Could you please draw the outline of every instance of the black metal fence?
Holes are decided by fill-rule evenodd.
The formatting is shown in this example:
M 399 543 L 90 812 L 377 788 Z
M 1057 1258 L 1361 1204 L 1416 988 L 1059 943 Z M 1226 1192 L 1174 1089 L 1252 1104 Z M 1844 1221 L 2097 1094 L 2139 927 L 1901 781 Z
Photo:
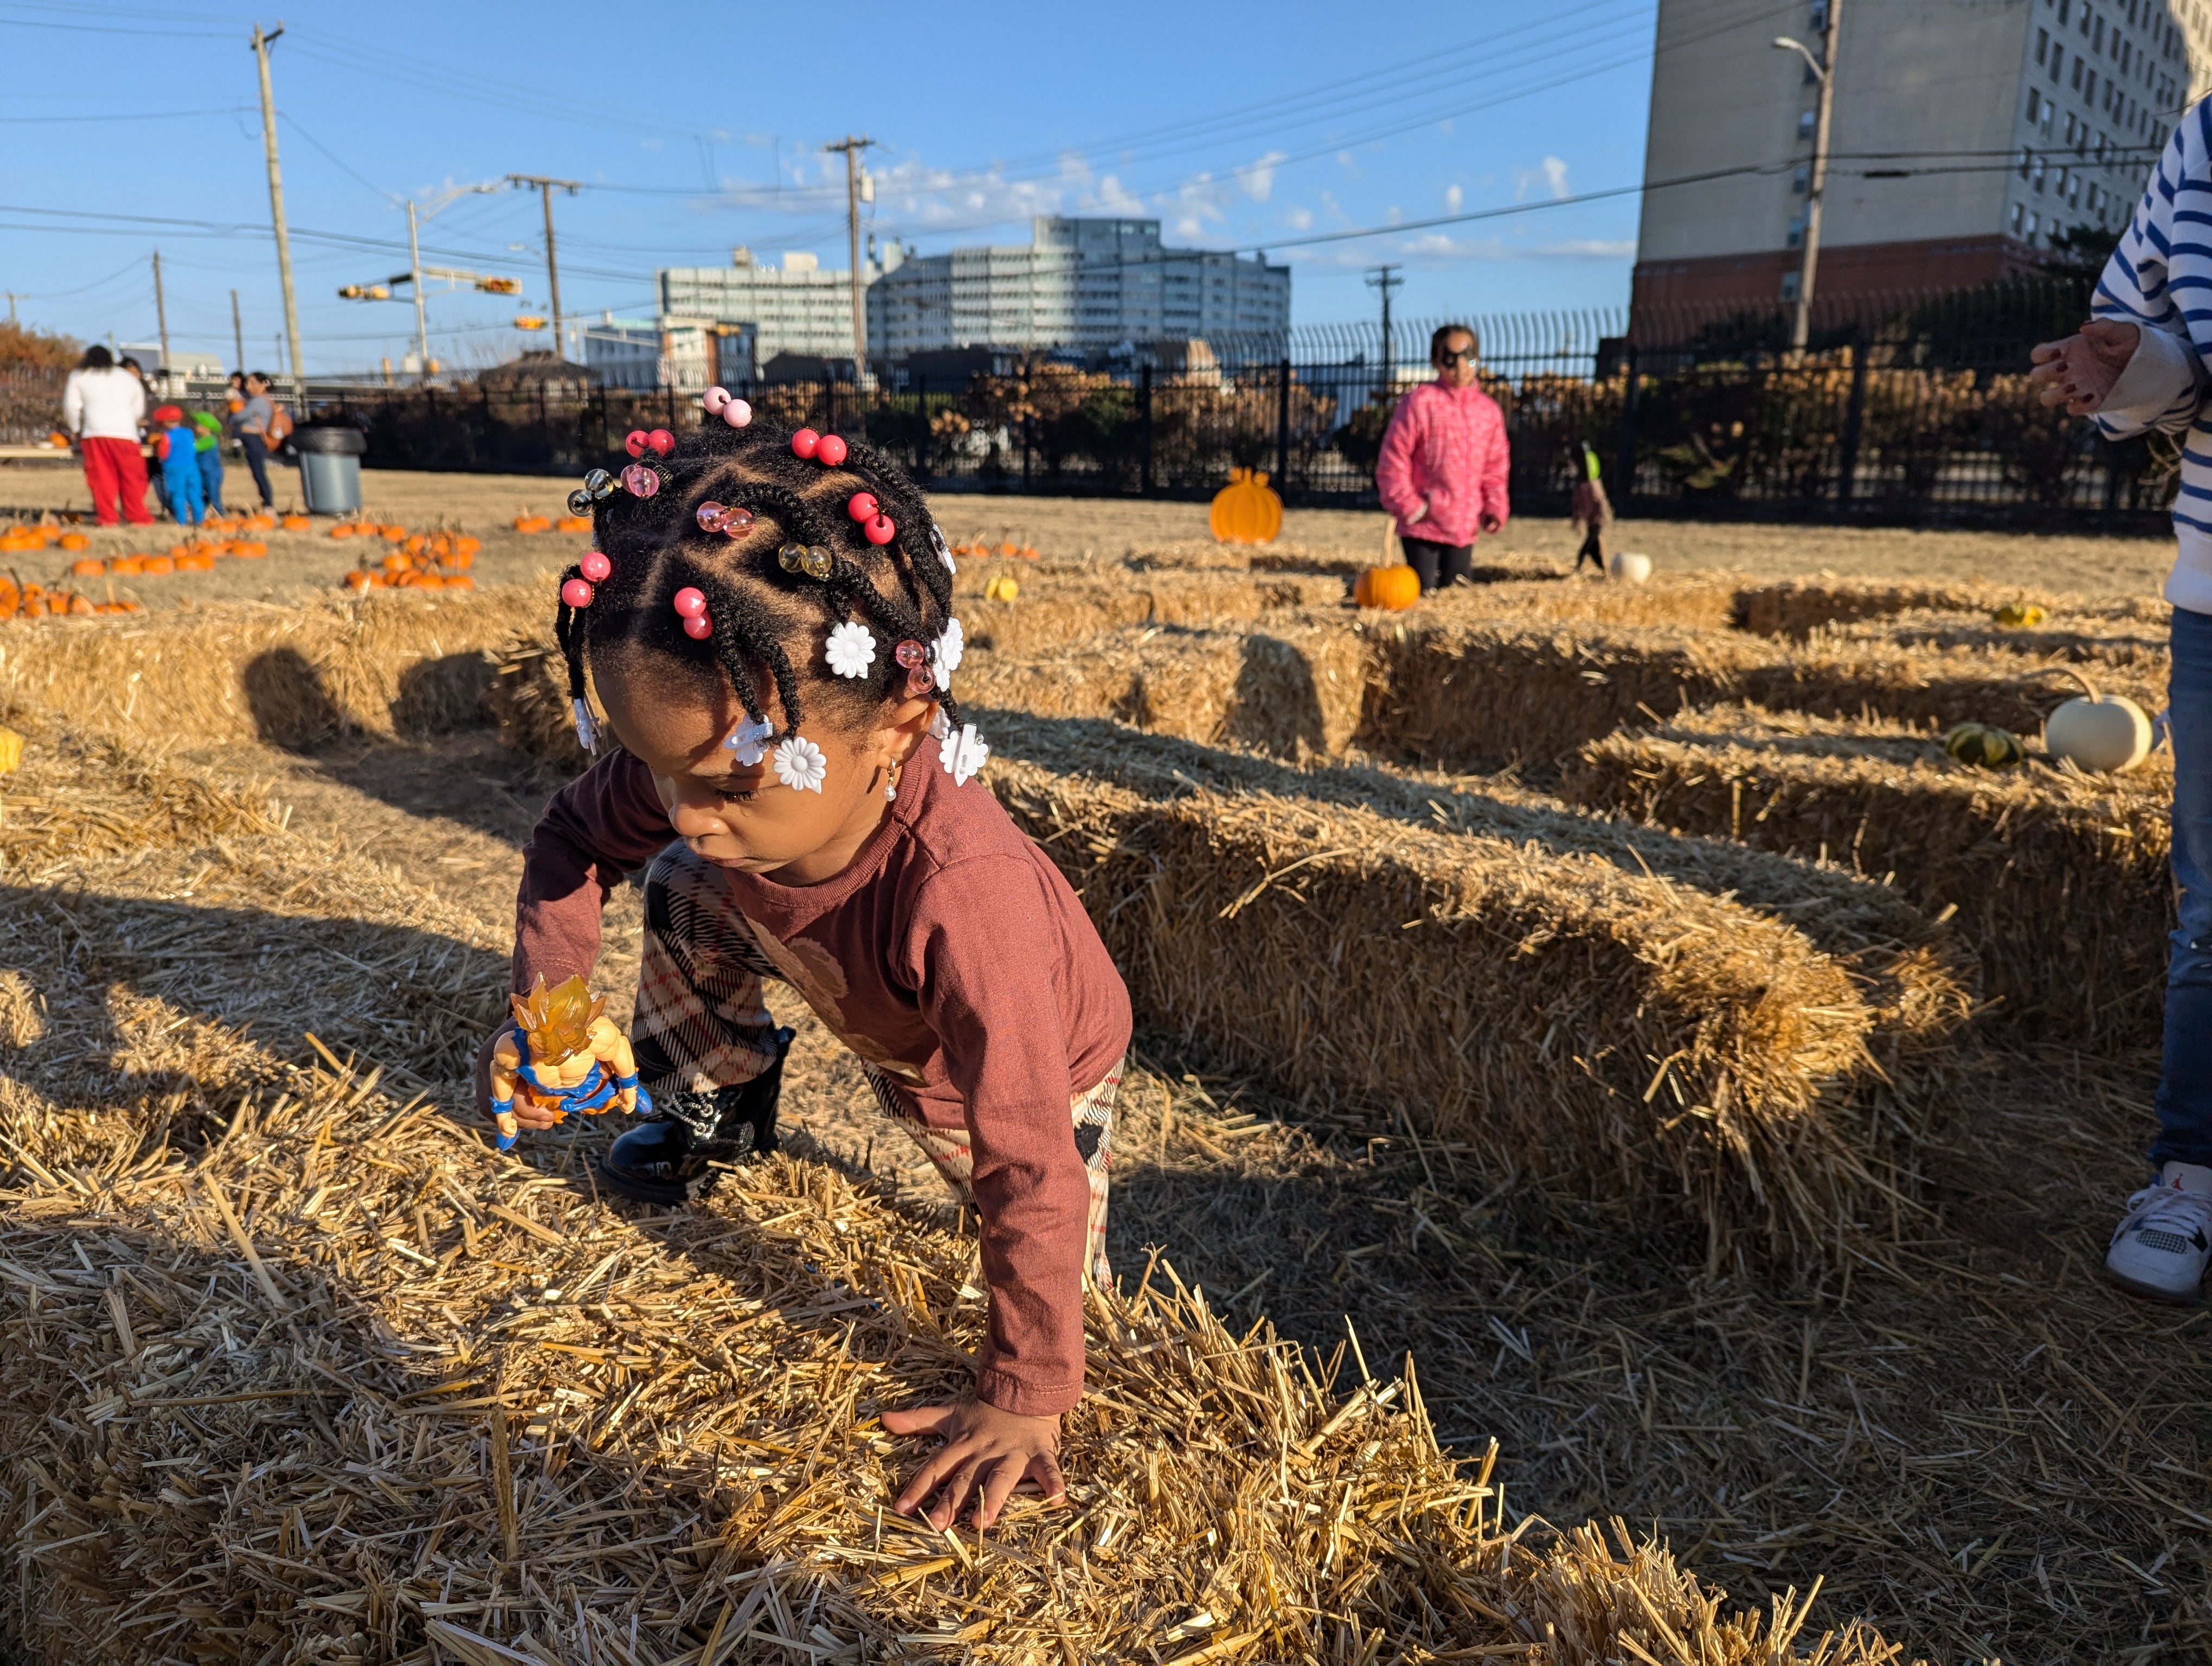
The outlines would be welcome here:
M 1595 450 L 1617 506 L 1646 514 L 2150 526 L 2172 493 L 2174 447 L 2160 441 L 2106 444 L 2079 421 L 2040 406 L 2027 383 L 2028 346 L 2072 327 L 2085 298 L 2078 283 L 2043 282 L 1943 296 L 1859 296 L 1822 310 L 1805 354 L 1787 350 L 1788 317 L 1768 302 L 1624 316 L 1595 312 L 1478 319 L 1486 386 L 1507 414 L 1515 502 L 1525 510 L 1558 510 Z M 1431 320 L 1395 328 L 1346 326 L 1184 351 L 1175 363 L 1003 357 L 996 371 L 933 380 L 892 368 L 877 381 L 742 386 L 734 389 L 772 420 L 867 436 L 934 489 L 1196 497 L 1218 490 L 1232 465 L 1265 470 L 1291 503 L 1358 505 L 1374 502 L 1373 468 L 1391 412 L 1407 386 L 1425 377 Z M 450 388 L 311 384 L 313 416 L 358 423 L 368 435 L 369 466 L 572 475 L 617 459 L 631 428 L 681 429 L 702 420 L 696 392 L 597 387 L 572 368 L 552 381 L 485 380 Z

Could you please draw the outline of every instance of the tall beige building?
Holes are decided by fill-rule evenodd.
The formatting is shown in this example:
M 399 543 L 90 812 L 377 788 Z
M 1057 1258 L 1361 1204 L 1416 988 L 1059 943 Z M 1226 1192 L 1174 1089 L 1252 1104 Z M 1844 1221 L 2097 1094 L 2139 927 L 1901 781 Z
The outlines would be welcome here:
M 2124 222 L 2174 122 L 2212 78 L 2212 13 L 2203 0 L 1844 0 L 1816 295 L 1833 300 L 1878 291 L 1948 289 L 2035 270 L 2055 233 L 2083 223 L 2116 229 Z M 1796 298 L 1819 86 L 1801 57 L 1772 46 L 1777 34 L 1795 36 L 1819 52 L 1830 0 L 1761 6 L 1741 0 L 1660 0 L 1642 218 L 1634 278 L 1635 333 L 1652 340 L 1694 311 Z

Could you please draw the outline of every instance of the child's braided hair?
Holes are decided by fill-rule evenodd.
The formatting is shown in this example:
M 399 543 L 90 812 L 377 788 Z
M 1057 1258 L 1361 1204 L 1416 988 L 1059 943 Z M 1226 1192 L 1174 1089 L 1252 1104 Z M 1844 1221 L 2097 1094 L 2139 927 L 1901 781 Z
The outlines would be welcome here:
M 712 420 L 680 436 L 667 454 L 641 459 L 661 477 L 659 491 L 643 498 L 620 489 L 595 503 L 593 544 L 611 566 L 583 608 L 561 603 L 555 624 L 573 701 L 585 700 L 586 662 L 593 650 L 635 647 L 670 656 L 706 677 L 724 676 L 752 722 L 766 724 L 757 669 L 766 668 L 780 698 L 787 733 L 799 732 L 807 685 L 860 721 L 908 690 L 908 670 L 895 660 L 896 645 L 909 640 L 938 655 L 951 617 L 951 566 L 920 491 L 896 465 L 866 444 L 853 441 L 836 468 L 794 454 L 791 432 L 756 419 L 744 429 Z M 874 628 L 877 654 L 864 676 L 848 678 L 817 669 L 823 630 L 857 617 Z M 871 492 L 897 530 L 888 544 L 871 544 L 846 507 L 859 490 Z M 697 509 L 708 501 L 754 514 L 753 528 L 739 538 L 700 527 Z M 828 549 L 833 562 L 825 580 L 784 569 L 778 550 L 789 543 Z M 697 641 L 687 635 L 673 599 L 686 587 L 703 593 L 712 634 Z M 960 722 L 957 704 L 939 678 L 932 692 L 951 726 Z M 809 644 L 795 662 L 792 648 L 802 635 Z M 564 582 L 583 577 L 574 565 L 562 574 Z

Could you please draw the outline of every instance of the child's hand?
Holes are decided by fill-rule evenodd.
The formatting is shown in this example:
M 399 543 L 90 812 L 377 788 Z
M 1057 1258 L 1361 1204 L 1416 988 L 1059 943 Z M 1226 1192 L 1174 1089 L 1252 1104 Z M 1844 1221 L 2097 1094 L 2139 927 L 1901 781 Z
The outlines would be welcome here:
M 480 1046 L 475 1070 L 476 1095 L 479 1109 L 496 1123 L 501 1150 L 510 1149 L 523 1128 L 538 1132 L 554 1127 L 560 1119 L 560 1113 L 526 1095 L 517 1095 L 514 1069 L 520 1058 L 514 1045 L 512 1026 L 494 1031 Z M 501 1100 L 511 1102 L 508 1110 L 497 1110 L 495 1104 Z
M 977 1401 L 882 1413 L 882 1426 L 890 1434 L 933 1433 L 945 1443 L 901 1493 L 893 1508 L 909 1515 L 934 1493 L 942 1493 L 939 1506 L 922 1513 L 930 1525 L 943 1531 L 955 1522 L 971 1493 L 976 1496 L 975 1519 L 978 1529 L 994 1525 L 1011 1493 L 1026 1478 L 1036 1481 L 1049 1505 L 1064 1502 L 1066 1489 L 1057 1460 L 1059 1418 L 1014 1414 Z
M 2057 342 L 2039 344 L 2032 350 L 2031 385 L 2037 387 L 2040 403 L 2048 408 L 2063 404 L 2070 415 L 2087 416 L 2099 410 L 2133 356 L 2141 337 L 2136 324 L 2099 319 L 2085 323 L 2077 334 Z

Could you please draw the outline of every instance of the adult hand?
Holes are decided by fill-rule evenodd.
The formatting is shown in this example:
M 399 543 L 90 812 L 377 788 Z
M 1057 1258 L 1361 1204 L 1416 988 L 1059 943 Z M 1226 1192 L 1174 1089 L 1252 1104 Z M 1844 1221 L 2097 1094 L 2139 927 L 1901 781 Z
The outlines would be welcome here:
M 994 1524 L 1010 1493 L 1025 1479 L 1036 1481 L 1049 1505 L 1064 1502 L 1066 1487 L 1057 1461 L 1059 1418 L 1020 1415 L 975 1401 L 882 1413 L 882 1426 L 893 1435 L 938 1434 L 945 1444 L 900 1493 L 893 1508 L 909 1515 L 933 1494 L 940 1495 L 937 1506 L 921 1512 L 930 1525 L 942 1531 L 952 1524 L 972 1493 L 975 1499 L 975 1522 L 979 1529 Z
M 1485 512 L 1479 518 L 1480 529 L 1483 533 L 1493 535 L 1501 531 L 1504 522 L 1498 515 Z
M 2045 407 L 2064 406 L 2070 415 L 2087 416 L 2099 410 L 2137 349 L 2141 331 L 2136 324 L 2095 319 L 2084 324 L 2077 334 L 2059 341 L 2039 344 L 2032 349 L 2030 381 Z

